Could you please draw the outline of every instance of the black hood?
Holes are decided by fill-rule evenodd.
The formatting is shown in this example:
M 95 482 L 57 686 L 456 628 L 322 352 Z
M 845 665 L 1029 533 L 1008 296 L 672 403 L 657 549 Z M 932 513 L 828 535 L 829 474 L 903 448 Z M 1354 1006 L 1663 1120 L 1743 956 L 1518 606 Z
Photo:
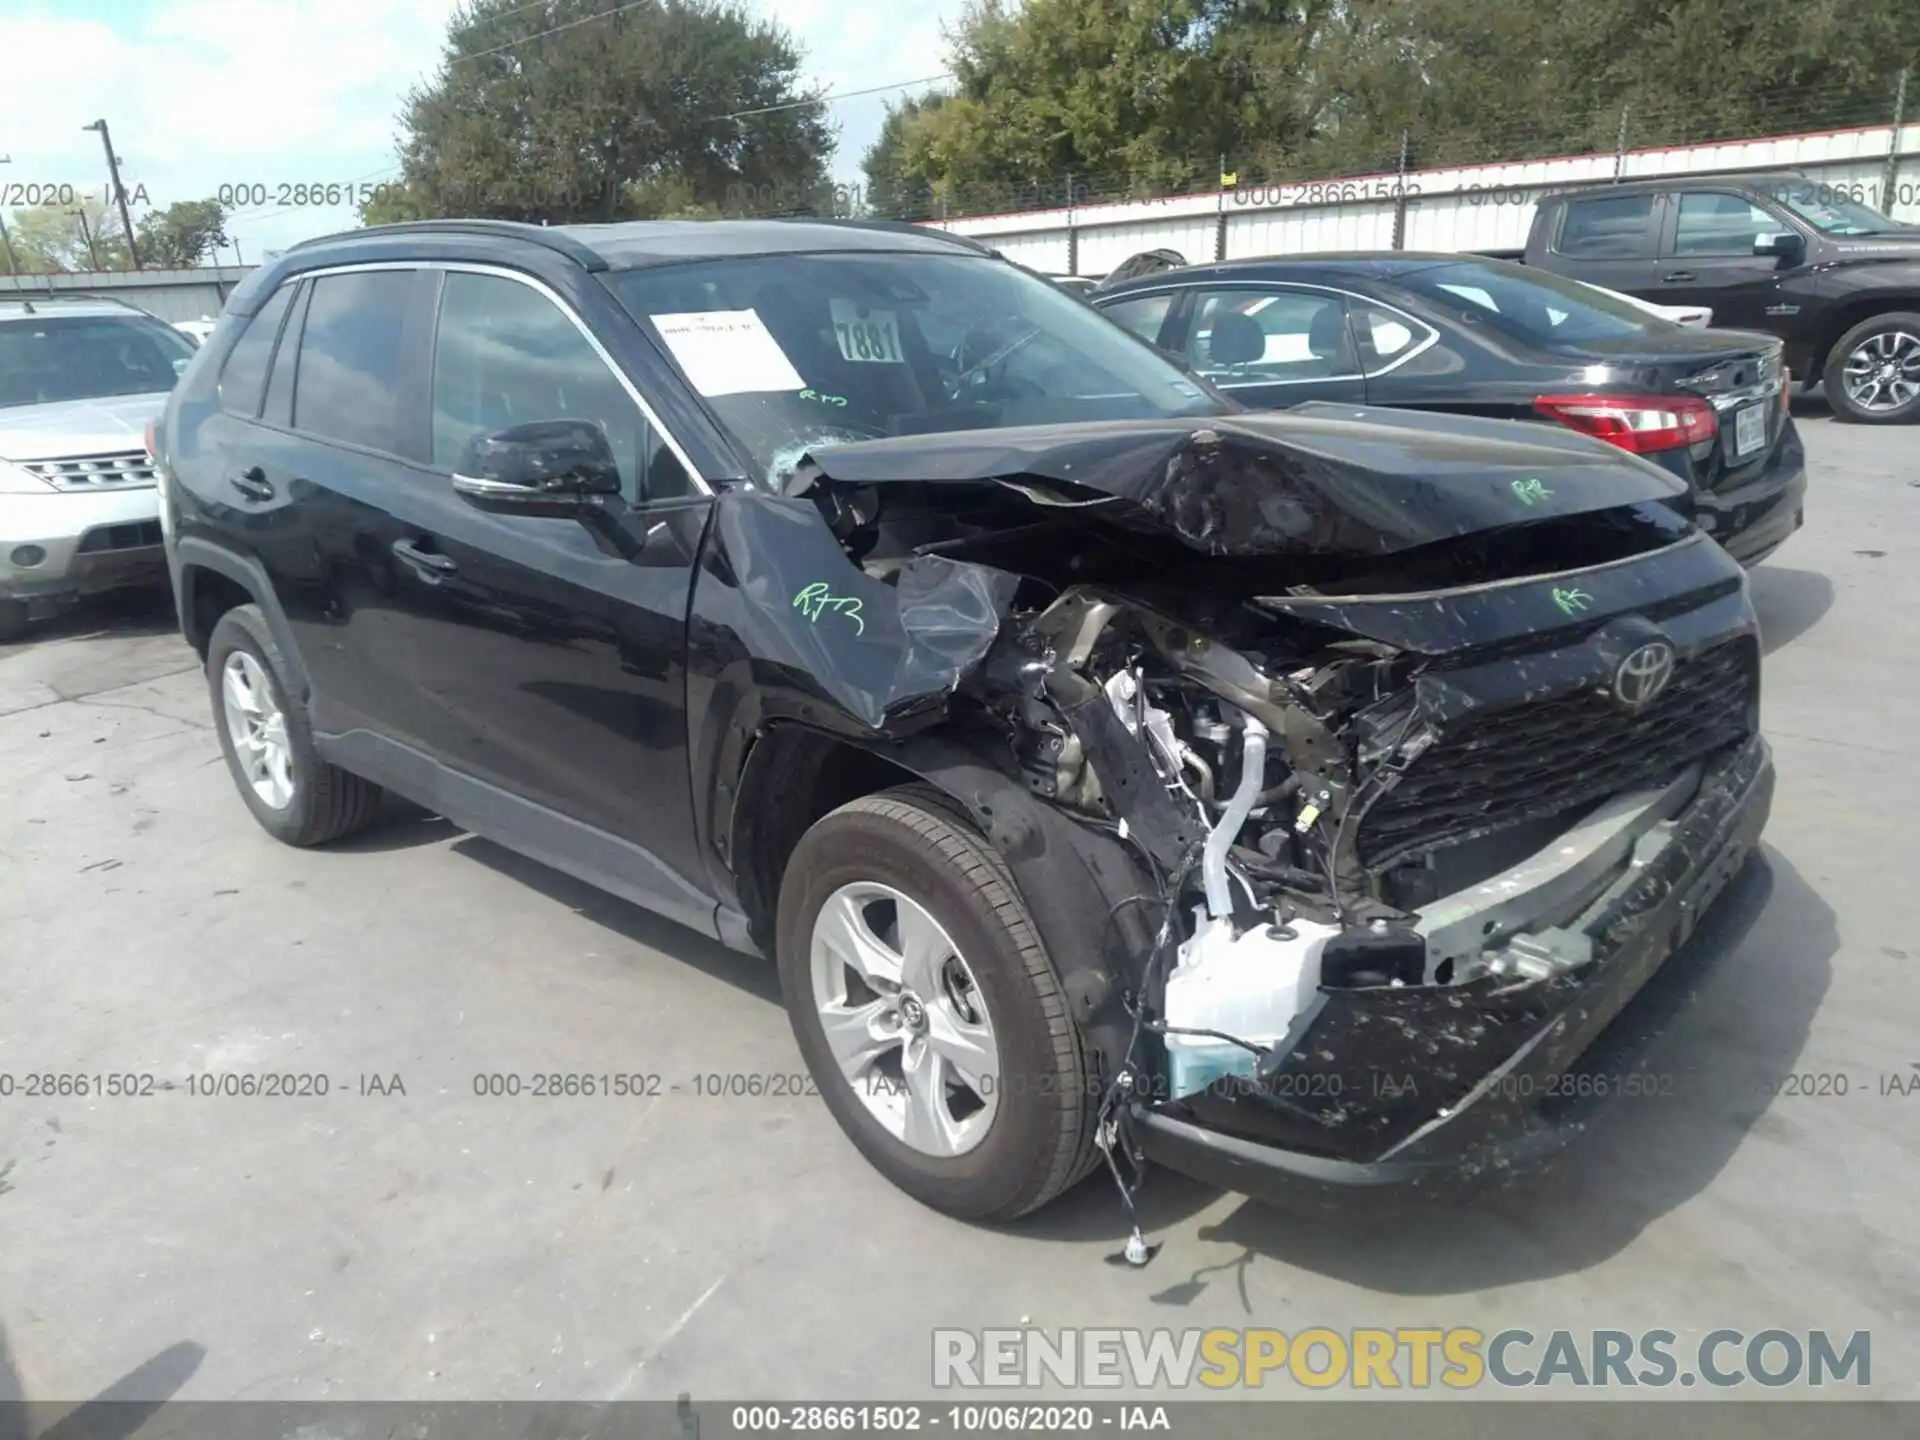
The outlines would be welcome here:
M 1214 555 L 1380 556 L 1499 528 L 1686 496 L 1686 485 L 1657 467 L 1596 440 L 1545 425 L 1316 403 L 1288 411 L 1141 421 L 1086 422 L 891 438 L 816 449 L 796 472 L 787 493 L 806 494 L 824 481 L 846 485 L 999 483 L 1014 486 L 1042 505 L 1084 507 L 1112 523 L 1169 531 L 1195 550 Z

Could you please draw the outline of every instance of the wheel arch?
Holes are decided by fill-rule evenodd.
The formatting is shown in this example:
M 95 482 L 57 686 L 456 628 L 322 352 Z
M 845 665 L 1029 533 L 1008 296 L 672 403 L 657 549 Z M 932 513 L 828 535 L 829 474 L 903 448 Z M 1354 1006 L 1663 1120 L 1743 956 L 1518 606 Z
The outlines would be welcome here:
M 310 699 L 310 683 L 284 613 L 265 570 L 257 561 L 197 537 L 182 537 L 173 548 L 172 565 L 177 607 L 184 636 L 204 661 L 212 631 L 223 614 L 238 605 L 252 603 L 261 609 L 303 704 Z
M 1827 318 L 1819 333 L 1808 378 L 1823 378 L 1835 347 L 1845 334 L 1859 324 L 1880 314 L 1895 313 L 1920 313 L 1920 289 L 1890 293 L 1877 291 L 1858 296 L 1836 306 Z
M 1159 921 L 1157 903 L 1161 890 L 1130 845 L 1033 796 L 1022 783 L 1002 773 L 957 737 L 936 730 L 896 742 L 855 742 L 793 721 L 772 726 L 747 753 L 725 843 L 743 912 L 762 949 L 771 949 L 772 925 L 787 861 L 801 836 L 820 818 L 852 800 L 914 781 L 933 786 L 992 845 L 1009 867 L 1084 1034 L 1110 1076 L 1124 1056 L 1131 1037 L 1131 1016 L 1123 1003 Z

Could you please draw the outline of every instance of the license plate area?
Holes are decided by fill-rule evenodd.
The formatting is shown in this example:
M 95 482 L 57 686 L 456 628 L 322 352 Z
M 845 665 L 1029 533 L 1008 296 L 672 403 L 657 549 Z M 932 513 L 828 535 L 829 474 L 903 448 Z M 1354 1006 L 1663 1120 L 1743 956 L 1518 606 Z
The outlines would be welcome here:
M 1745 459 L 1763 450 L 1767 442 L 1767 406 L 1762 402 L 1743 405 L 1735 412 L 1733 430 L 1733 457 L 1737 460 Z

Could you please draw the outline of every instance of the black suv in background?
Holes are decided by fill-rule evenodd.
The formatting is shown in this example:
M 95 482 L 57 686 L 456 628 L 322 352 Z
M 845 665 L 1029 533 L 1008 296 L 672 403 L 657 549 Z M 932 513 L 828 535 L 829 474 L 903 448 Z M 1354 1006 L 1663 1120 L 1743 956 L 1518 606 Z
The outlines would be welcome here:
M 1798 379 L 1819 380 L 1837 416 L 1870 424 L 1920 421 L 1920 227 L 1895 221 L 1835 188 L 1799 174 L 1675 178 L 1592 186 L 1548 196 L 1536 207 L 1524 263 L 1662 304 L 1711 306 L 1715 325 L 1768 332 L 1785 340 L 1787 365 Z
M 847 222 L 685 222 L 550 228 L 453 220 L 373 229 L 301 245 L 247 279 L 170 399 L 155 443 L 171 572 L 186 638 L 203 656 L 220 743 L 242 799 L 271 835 L 314 846 L 369 824 L 381 786 L 740 949 L 773 955 L 800 1051 L 847 1136 L 895 1184 L 954 1215 L 1006 1218 L 1036 1208 L 1106 1160 L 1116 1179 L 1155 1158 L 1244 1190 L 1293 1174 L 1371 1183 L 1483 1158 L 1530 1130 L 1531 1104 L 1680 943 L 1752 849 L 1769 809 L 1773 772 L 1758 726 L 1757 628 L 1739 566 L 1672 508 L 1683 483 L 1642 459 L 1570 430 L 1442 415 L 1245 412 L 1050 282 L 953 237 Z

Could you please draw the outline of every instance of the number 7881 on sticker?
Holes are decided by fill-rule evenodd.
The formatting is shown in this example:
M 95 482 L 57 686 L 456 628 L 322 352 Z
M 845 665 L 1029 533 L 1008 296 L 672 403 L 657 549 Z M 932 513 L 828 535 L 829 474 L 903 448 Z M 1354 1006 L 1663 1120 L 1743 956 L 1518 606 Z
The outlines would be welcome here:
M 833 327 L 841 355 L 848 362 L 885 363 L 904 363 L 896 316 L 893 311 L 862 306 L 851 300 L 835 298 L 830 301 Z

